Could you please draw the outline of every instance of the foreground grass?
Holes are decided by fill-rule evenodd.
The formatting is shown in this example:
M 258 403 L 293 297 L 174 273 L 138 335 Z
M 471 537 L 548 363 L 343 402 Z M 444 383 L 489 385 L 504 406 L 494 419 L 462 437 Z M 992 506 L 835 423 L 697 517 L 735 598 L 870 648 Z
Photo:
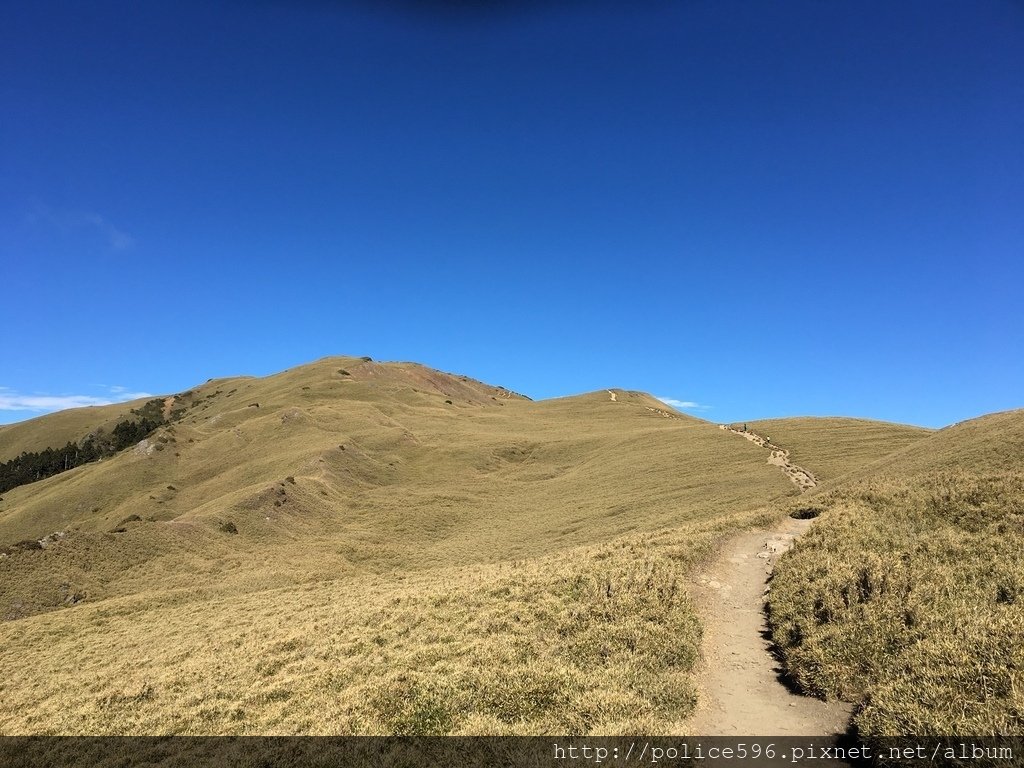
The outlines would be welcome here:
M 901 473 L 898 461 L 889 475 L 876 475 L 809 499 L 823 512 L 820 520 L 780 564 L 773 579 L 770 606 L 774 639 L 784 653 L 786 668 L 804 690 L 859 703 L 854 723 L 864 738 L 901 735 L 1008 735 L 1024 733 L 1024 474 L 1011 471 L 985 472 L 976 464 L 968 469 Z M 940 442 L 928 463 L 924 449 L 914 450 L 909 463 L 916 470 L 923 464 L 956 464 L 956 453 L 942 454 Z M 1017 451 L 1018 444 L 1003 443 L 1002 451 Z
M 557 556 L 385 578 L 371 577 L 320 582 L 228 598 L 198 590 L 142 594 L 0 624 L 1 696 L 0 733 L 159 734 L 501 734 L 678 732 L 697 700 L 691 671 L 700 645 L 699 625 L 686 589 L 687 575 L 724 535 L 762 519 L 753 514 L 562 552 Z

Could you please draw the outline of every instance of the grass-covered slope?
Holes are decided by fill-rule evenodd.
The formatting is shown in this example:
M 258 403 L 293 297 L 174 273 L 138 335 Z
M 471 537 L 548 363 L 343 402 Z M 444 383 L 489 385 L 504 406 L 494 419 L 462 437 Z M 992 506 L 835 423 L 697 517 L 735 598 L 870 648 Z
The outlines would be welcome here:
M 860 703 L 854 722 L 864 737 L 912 734 L 949 735 L 1021 734 L 1024 730 L 1024 410 L 981 417 L 943 430 L 857 472 L 800 503 L 823 510 L 816 525 L 781 562 L 773 579 L 770 603 L 774 637 L 783 652 L 788 670 L 805 690 Z
M 933 434 L 933 430 L 907 425 L 861 419 L 833 417 L 803 417 L 795 418 L 770 419 L 747 422 L 748 428 L 760 435 L 770 437 L 772 442 L 789 450 L 791 461 L 812 471 L 819 481 L 832 479 L 861 468 Z
M 795 492 L 781 472 L 765 463 L 762 450 L 703 421 L 671 413 L 649 395 L 615 390 L 535 403 L 500 388 L 410 364 L 380 364 L 359 358 L 331 358 L 266 378 L 211 381 L 185 397 L 183 415 L 132 450 L 11 491 L 0 504 L 0 545 L 42 540 L 41 548 L 14 548 L 0 559 L 0 659 L 4 672 L 0 733 L 114 733 L 671 732 L 688 715 L 695 697 L 689 670 L 698 648 L 697 619 L 685 592 L 688 572 L 727 532 L 750 524 L 769 500 Z
M 99 429 L 110 430 L 118 422 L 130 416 L 132 409 L 142 407 L 148 400 L 142 399 L 109 405 L 75 408 L 8 425 L 0 425 L 0 463 L 15 458 L 21 453 L 41 451 L 49 447 L 54 448 L 62 447 L 69 442 L 76 442 Z
M 698 621 L 686 591 L 686 574 L 718 539 L 754 519 L 748 515 L 690 524 L 654 537 L 635 535 L 594 547 L 570 547 L 542 557 L 488 564 L 385 574 L 327 574 L 332 558 L 310 553 L 326 571 L 320 579 L 279 588 L 216 589 L 202 570 L 195 575 L 204 586 L 145 592 L 0 624 L 0 661 L 6 705 L 0 715 L 0 733 L 374 734 L 475 733 L 678 733 L 696 698 L 691 669 L 699 649 Z

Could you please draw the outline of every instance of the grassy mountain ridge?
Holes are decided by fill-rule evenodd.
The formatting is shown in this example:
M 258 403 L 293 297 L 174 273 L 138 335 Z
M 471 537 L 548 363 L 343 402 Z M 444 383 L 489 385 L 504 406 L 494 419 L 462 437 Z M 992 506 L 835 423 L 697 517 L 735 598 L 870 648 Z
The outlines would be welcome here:
M 930 429 L 874 420 L 831 417 L 798 417 L 749 421 L 747 427 L 760 435 L 770 437 L 774 442 L 787 448 L 794 462 L 811 470 L 819 480 L 829 480 L 868 465 L 933 433 Z
M 687 589 L 692 572 L 731 532 L 771 520 L 798 492 L 762 449 L 708 422 L 678 413 L 647 394 L 616 389 L 536 402 L 499 387 L 414 364 L 331 357 L 266 377 L 212 380 L 167 403 L 179 417 L 122 454 L 10 491 L 0 503 L 0 545 L 28 539 L 42 544 L 0 555 L 0 663 L 9 672 L 1 685 L 11 706 L 0 715 L 1 733 L 568 733 L 682 732 L 697 695 L 691 670 L 699 650 L 700 622 Z M 849 439 L 851 462 L 864 451 Z
M 1020 469 L 1020 459 L 1024 454 L 1024 408 L 988 414 L 962 421 L 936 431 L 925 441 L 913 442 L 889 455 L 884 462 L 868 465 L 855 474 L 866 477 L 887 472 L 907 476 L 956 468 L 973 472 L 984 472 Z
M 101 406 L 92 406 L 69 409 L 12 424 L 0 425 L 0 463 L 9 460 L 24 452 L 34 452 L 63 446 L 69 442 L 76 442 L 99 429 L 110 430 L 118 422 L 128 417 L 133 408 L 139 408 L 147 402 L 148 398 Z
M 305 566 L 301 543 L 322 542 L 338 571 L 404 569 L 533 556 L 579 543 L 590 543 L 758 502 L 792 490 L 782 477 L 758 461 L 758 451 L 730 440 L 706 422 L 671 412 L 651 396 L 618 390 L 614 403 L 606 391 L 534 403 L 506 390 L 411 364 L 381 364 L 356 358 L 330 358 L 263 379 L 222 379 L 193 389 L 185 415 L 136 447 L 115 457 L 10 491 L 0 505 L 0 543 L 39 539 L 58 532 L 64 536 L 52 549 L 20 553 L 0 563 L 10 574 L 0 587 L 8 618 L 64 606 L 69 594 L 99 599 L 145 590 L 156 573 L 167 588 L 191 583 L 188 564 L 194 559 L 216 564 L 222 584 L 253 580 L 243 562 L 269 547 L 278 550 L 274 564 L 260 571 L 258 582 L 273 585 L 318 577 L 320 570 Z M 638 476 L 636 455 L 645 455 L 646 465 Z
M 0 538 L 7 541 L 62 532 L 42 549 L 18 550 L 0 559 L 0 658 L 11 671 L 3 692 L 14 705 L 0 720 L 4 733 L 542 732 L 664 728 L 685 718 L 696 696 L 690 672 L 699 644 L 699 625 L 686 592 L 686 575 L 724 533 L 762 518 L 765 501 L 795 492 L 760 450 L 701 420 L 675 413 L 651 396 L 617 389 L 534 403 L 507 390 L 410 364 L 382 364 L 358 358 L 330 358 L 262 379 L 224 379 L 195 388 L 183 415 L 138 446 L 114 457 L 11 491 L 0 505 Z M 31 670 L 49 667 L 59 671 L 41 682 Z

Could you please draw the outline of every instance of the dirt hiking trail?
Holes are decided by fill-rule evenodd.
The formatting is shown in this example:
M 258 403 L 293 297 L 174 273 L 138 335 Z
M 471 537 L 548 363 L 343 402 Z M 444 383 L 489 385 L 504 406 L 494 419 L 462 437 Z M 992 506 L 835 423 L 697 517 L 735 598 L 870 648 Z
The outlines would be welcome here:
M 719 428 L 739 435 L 770 451 L 767 463 L 780 467 L 790 480 L 799 487 L 802 492 L 817 486 L 817 479 L 810 471 L 791 463 L 789 451 L 771 443 L 770 438 L 761 436 L 747 430 L 740 430 L 724 425 L 719 425 Z
M 702 665 L 699 674 L 701 696 L 697 711 L 688 724 L 690 733 L 705 736 L 763 735 L 838 736 L 846 731 L 852 708 L 840 702 L 825 702 L 792 692 L 782 680 L 780 663 L 772 653 L 764 607 L 768 581 L 776 561 L 814 521 L 788 518 L 772 530 L 747 532 L 727 541 L 716 560 L 698 578 L 694 595 L 705 624 Z M 732 430 L 772 452 L 768 462 L 780 467 L 802 491 L 816 484 L 813 474 L 789 462 L 788 452 L 749 432 Z

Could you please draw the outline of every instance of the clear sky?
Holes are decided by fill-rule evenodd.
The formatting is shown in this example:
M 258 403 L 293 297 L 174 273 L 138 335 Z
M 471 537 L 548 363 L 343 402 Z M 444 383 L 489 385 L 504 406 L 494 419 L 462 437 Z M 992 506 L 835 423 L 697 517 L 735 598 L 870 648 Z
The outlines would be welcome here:
M 216 376 L 269 373 L 334 353 L 417 361 L 543 398 L 611 387 L 636 389 L 690 404 L 687 411 L 716 421 L 792 415 L 852 415 L 938 426 L 1024 402 L 1024 4 L 1007 0 L 527 2 L 250 1 L 33 3 L 0 3 L 0 422 L 23 419 L 61 405 L 177 391 Z

